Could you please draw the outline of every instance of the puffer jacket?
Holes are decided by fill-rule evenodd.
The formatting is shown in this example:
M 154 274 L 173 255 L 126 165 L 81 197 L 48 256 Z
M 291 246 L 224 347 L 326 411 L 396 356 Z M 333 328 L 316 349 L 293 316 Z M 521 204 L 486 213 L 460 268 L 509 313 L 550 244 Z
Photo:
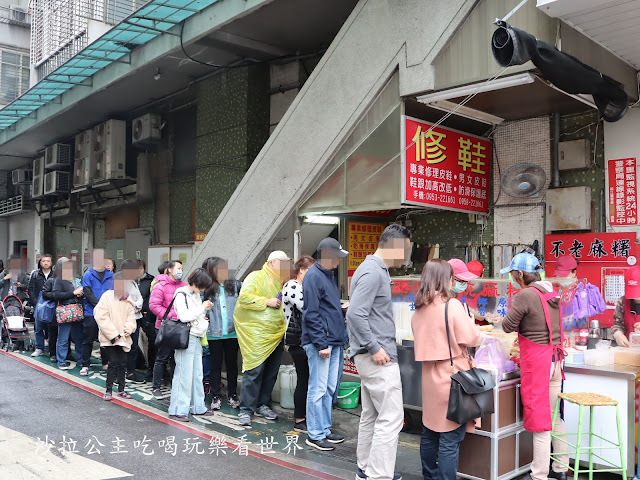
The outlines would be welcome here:
M 80 279 L 76 279 L 75 283 L 67 280 L 51 278 L 45 283 L 42 292 L 44 300 L 51 300 L 56 302 L 59 306 L 70 305 L 76 303 L 82 304 L 83 302 L 82 298 L 76 297 L 73 292 L 77 288 L 80 286 Z
M 94 310 L 94 316 L 99 328 L 99 333 L 98 337 L 101 347 L 121 346 L 125 352 L 130 352 L 132 341 L 130 334 L 134 333 L 136 329 L 135 311 L 133 306 L 129 301 L 116 299 L 114 290 L 110 290 L 103 293 L 99 301 Z M 110 340 L 115 339 L 113 343 Z M 129 334 L 125 336 L 125 332 Z
M 167 275 L 163 274 L 156 277 L 157 282 L 152 290 L 149 302 L 149 306 L 152 313 L 157 316 L 155 325 L 156 329 L 159 329 L 164 315 L 178 288 L 187 286 L 187 284 L 180 280 L 173 279 Z M 175 319 L 179 319 L 173 307 L 168 317 L 168 318 Z

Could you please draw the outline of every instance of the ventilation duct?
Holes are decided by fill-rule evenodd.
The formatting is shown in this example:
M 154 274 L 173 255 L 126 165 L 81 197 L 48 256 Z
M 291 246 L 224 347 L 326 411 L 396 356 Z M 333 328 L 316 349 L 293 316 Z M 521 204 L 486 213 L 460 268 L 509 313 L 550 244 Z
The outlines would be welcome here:
M 498 64 L 504 67 L 523 64 L 531 60 L 545 78 L 558 88 L 569 94 L 591 94 L 602 118 L 606 121 L 613 122 L 620 120 L 627 111 L 629 100 L 622 84 L 590 67 L 571 56 L 558 50 L 553 46 L 536 38 L 527 32 L 511 27 L 507 22 L 499 20 L 495 23 L 499 26 L 492 36 L 492 50 L 494 57 Z

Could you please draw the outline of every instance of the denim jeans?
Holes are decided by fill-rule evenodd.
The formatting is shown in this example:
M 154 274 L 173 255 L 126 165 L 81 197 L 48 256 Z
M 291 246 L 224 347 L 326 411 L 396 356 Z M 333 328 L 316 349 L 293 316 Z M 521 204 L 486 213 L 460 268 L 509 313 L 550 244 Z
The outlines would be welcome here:
M 35 348 L 37 349 L 44 350 L 45 330 L 49 325 L 36 319 L 35 320 Z
M 420 444 L 420 451 L 423 475 L 424 480 L 456 480 L 456 473 L 458 468 L 459 448 L 461 441 L 464 439 L 466 431 L 466 424 L 450 432 L 435 432 L 423 426 Z
M 69 351 L 69 338 L 72 331 L 75 346 L 76 360 L 80 362 L 81 351 L 82 353 L 83 330 L 83 326 L 82 322 L 74 322 L 68 323 L 58 324 L 58 333 L 56 349 L 56 355 L 59 366 L 64 366 L 68 365 L 66 358 Z
M 241 403 L 240 408 L 241 413 L 246 413 L 251 415 L 260 407 L 264 405 L 271 407 L 271 396 L 273 388 L 277 379 L 283 353 L 283 341 L 276 348 L 262 364 L 250 370 L 244 372 L 242 377 L 241 394 L 240 399 Z
M 321 358 L 315 345 L 310 344 L 303 346 L 309 360 L 309 382 L 307 398 L 307 415 L 306 420 L 309 438 L 313 440 L 323 439 L 330 434 L 332 401 L 333 395 L 336 389 L 339 370 L 341 348 L 337 346 L 329 346 L 330 358 Z
M 338 399 L 339 387 L 342 380 L 344 364 L 344 346 L 340 346 L 338 376 L 336 384 L 336 388 L 332 398 L 332 405 L 338 405 Z
M 202 357 L 202 348 L 200 338 L 190 335 L 187 349 L 176 349 L 174 355 L 176 365 L 173 377 L 171 392 L 171 398 L 168 413 L 172 415 L 186 416 L 190 413 L 195 414 L 201 414 L 206 412 L 205 398 L 203 384 Z
M 90 361 L 93 349 L 94 342 L 98 340 L 98 326 L 95 320 L 94 316 L 85 316 L 82 323 L 83 329 L 82 342 L 82 346 L 79 350 L 76 346 L 77 358 L 78 363 L 83 367 L 90 367 Z M 108 360 L 108 356 L 105 350 L 105 347 L 100 347 L 102 365 L 107 365 Z

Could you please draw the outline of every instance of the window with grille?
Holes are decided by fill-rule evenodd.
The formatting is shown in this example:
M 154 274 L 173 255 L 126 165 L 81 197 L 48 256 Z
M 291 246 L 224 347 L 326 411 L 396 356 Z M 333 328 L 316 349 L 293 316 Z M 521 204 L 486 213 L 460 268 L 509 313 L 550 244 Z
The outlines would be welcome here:
M 14 49 L 8 50 L 0 48 L 0 104 L 8 104 L 17 98 L 29 88 L 29 78 L 30 74 L 29 61 L 29 53 Z

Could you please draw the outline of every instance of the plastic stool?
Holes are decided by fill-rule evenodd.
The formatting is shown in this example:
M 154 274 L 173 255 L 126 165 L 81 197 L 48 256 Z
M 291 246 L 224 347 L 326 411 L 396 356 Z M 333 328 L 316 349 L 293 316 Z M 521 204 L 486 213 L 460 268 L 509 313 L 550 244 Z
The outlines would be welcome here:
M 555 427 L 559 411 L 560 403 L 562 399 L 568 402 L 579 405 L 579 420 L 576 445 L 572 444 L 560 437 L 577 434 L 575 433 L 565 433 L 556 435 L 552 428 L 551 439 L 557 439 L 570 447 L 575 448 L 575 462 L 573 479 L 577 480 L 580 473 L 589 473 L 589 479 L 593 480 L 593 473 L 614 472 L 621 472 L 622 478 L 626 480 L 626 470 L 618 405 L 617 401 L 602 395 L 591 393 L 560 393 L 558 399 L 554 413 L 552 425 Z M 598 406 L 615 406 L 616 412 L 618 443 L 613 442 L 593 432 L 594 422 L 594 408 Z M 618 449 L 620 453 L 620 466 L 613 464 L 592 450 Z M 589 439 L 589 446 L 582 446 L 583 422 L 585 407 L 589 407 L 590 412 Z M 594 455 L 613 468 L 593 470 L 593 460 Z M 580 457 L 587 449 L 589 456 L 589 469 L 580 469 Z M 597 437 L 611 446 L 593 447 L 593 437 Z M 551 459 L 570 469 L 570 466 L 557 459 L 558 454 L 552 452 Z

